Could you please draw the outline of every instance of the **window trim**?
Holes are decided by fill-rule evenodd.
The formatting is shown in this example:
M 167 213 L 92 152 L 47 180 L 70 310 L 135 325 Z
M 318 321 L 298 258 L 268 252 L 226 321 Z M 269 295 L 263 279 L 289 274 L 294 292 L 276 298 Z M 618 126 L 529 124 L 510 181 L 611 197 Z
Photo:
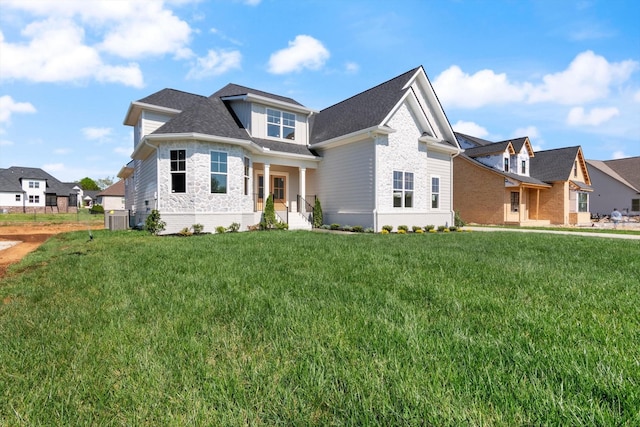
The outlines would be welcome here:
M 576 205 L 577 203 L 576 209 L 578 213 L 582 213 L 589 212 L 589 194 L 586 192 L 577 192 L 576 201 Z M 587 199 L 585 201 L 581 203 L 580 199 L 582 195 L 583 196 Z M 585 205 L 583 210 L 581 210 L 581 204 Z
M 438 175 L 432 175 L 430 181 L 431 209 L 440 210 L 440 205 L 441 206 L 440 202 L 441 188 L 441 177 Z M 437 191 L 434 191 L 434 179 L 437 179 Z M 436 206 L 434 206 L 434 201 L 435 203 Z M 435 200 L 433 199 L 435 195 Z
M 519 191 L 517 192 L 514 191 L 510 192 L 510 212 L 513 213 L 517 213 L 519 212 L 520 204 L 520 193 Z
M 210 194 L 228 194 L 228 160 L 229 156 L 228 152 L 220 150 L 210 150 Z M 212 184 L 214 175 L 219 176 L 224 176 L 224 191 L 214 191 Z M 215 164 L 220 165 L 224 165 L 224 171 L 219 170 L 215 171 L 213 169 L 214 163 L 213 158 L 214 153 L 220 154 L 224 155 L 224 163 L 219 159 Z
M 290 112 L 268 107 L 266 109 L 266 130 L 265 134 L 268 138 L 272 138 L 282 140 L 295 141 L 295 138 L 297 118 L 296 114 Z M 277 137 L 269 134 L 270 126 L 276 126 L 279 128 Z M 285 129 L 292 129 L 291 138 L 285 136 Z M 276 117 L 277 114 L 277 121 L 271 121 L 271 117 Z M 292 117 L 285 117 L 286 114 Z M 284 124 L 286 120 L 287 124 Z
M 393 170 L 392 194 L 392 203 L 394 208 L 401 208 L 410 209 L 414 207 L 415 180 L 413 172 Z M 399 197 L 399 205 L 396 205 L 397 194 Z
M 186 149 L 176 149 L 170 151 L 169 155 L 171 180 L 171 194 L 183 194 L 187 192 L 186 177 Z M 183 191 L 177 191 L 176 188 L 180 184 L 177 180 L 181 177 L 182 179 L 182 183 L 184 187 Z M 176 160 L 173 159 L 173 153 L 176 153 Z M 182 160 L 180 156 L 181 151 L 183 155 Z

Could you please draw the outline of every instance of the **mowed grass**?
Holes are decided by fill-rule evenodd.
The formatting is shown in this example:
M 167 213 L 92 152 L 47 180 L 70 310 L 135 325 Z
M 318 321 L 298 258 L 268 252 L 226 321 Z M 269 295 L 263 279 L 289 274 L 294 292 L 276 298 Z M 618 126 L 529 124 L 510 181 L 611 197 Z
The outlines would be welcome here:
M 640 425 L 640 241 L 521 233 L 458 233 L 415 235 L 332 234 L 303 232 L 261 232 L 181 237 L 155 237 L 142 232 L 94 232 L 93 242 L 81 231 L 56 236 L 14 268 L 0 283 L 0 425 L 585 425 Z
M 104 223 L 104 214 L 91 214 L 87 208 L 82 208 L 76 213 L 17 213 L 0 214 L 0 233 L 2 225 L 14 225 L 39 223 L 44 224 L 59 224 L 79 222 L 86 223 L 93 225 L 98 225 Z

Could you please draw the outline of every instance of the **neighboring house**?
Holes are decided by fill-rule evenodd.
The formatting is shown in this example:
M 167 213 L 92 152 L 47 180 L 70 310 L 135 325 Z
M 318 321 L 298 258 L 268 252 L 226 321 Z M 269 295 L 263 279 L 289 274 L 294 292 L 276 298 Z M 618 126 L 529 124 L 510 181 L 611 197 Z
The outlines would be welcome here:
M 603 161 L 595 160 L 586 160 L 594 191 L 590 203 L 592 216 L 608 216 L 615 207 L 625 215 L 640 215 L 640 156 L 620 159 Z
M 125 210 L 125 187 L 124 180 L 119 180 L 119 181 L 100 192 L 97 195 L 96 203 L 102 206 L 105 211 L 116 210 Z
M 73 213 L 77 212 L 79 188 L 76 183 L 63 183 L 41 169 L 37 168 L 19 167 L 12 166 L 6 169 L 0 169 L 0 211 L 10 213 Z
M 312 110 L 289 98 L 229 83 L 208 98 L 167 88 L 131 103 L 123 123 L 134 127 L 133 161 L 121 169 L 118 176 L 124 179 L 126 206 L 135 216 L 135 223 L 143 222 L 152 209 L 157 209 L 166 223 L 166 233 L 173 233 L 197 223 L 209 231 L 238 222 L 243 230 L 260 222 L 267 195 L 273 195 L 276 213 L 291 228 L 311 228 L 310 216 L 316 196 L 320 199 L 325 223 L 371 227 L 378 231 L 385 225 L 441 225 L 453 223 L 452 194 L 452 160 L 460 151 L 459 145 L 423 68 L 417 68 L 321 111 Z
M 464 221 L 483 224 L 543 225 L 556 224 L 586 224 L 590 223 L 589 203 L 590 181 L 581 146 L 534 152 L 527 136 L 499 142 L 493 142 L 460 133 L 456 134 L 464 153 L 454 159 L 454 208 Z

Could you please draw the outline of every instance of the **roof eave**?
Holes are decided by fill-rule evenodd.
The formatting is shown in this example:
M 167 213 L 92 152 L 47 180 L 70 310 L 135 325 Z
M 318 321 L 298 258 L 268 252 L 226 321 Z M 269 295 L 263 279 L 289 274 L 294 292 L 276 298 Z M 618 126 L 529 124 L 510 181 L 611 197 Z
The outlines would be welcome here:
M 130 104 L 130 105 L 123 122 L 124 125 L 135 126 L 143 109 L 160 113 L 174 115 L 179 113 L 182 111 L 176 109 L 135 101 Z
M 329 148 L 368 138 L 377 135 L 387 135 L 396 132 L 394 129 L 386 126 L 378 125 L 371 127 L 327 140 L 319 143 L 311 144 L 309 148 L 318 149 Z
M 296 112 L 302 113 L 308 115 L 320 112 L 318 110 L 314 110 L 303 106 L 290 103 L 266 97 L 258 95 L 251 93 L 246 94 L 224 97 L 220 97 L 224 101 L 232 101 L 237 100 L 249 102 L 254 102 L 262 104 L 281 108 Z

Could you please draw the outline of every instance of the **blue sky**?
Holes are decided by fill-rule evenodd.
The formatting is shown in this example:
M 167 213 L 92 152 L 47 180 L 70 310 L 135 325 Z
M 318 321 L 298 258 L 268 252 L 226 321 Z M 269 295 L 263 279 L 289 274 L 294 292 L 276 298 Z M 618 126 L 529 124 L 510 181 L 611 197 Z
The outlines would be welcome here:
M 167 87 L 208 96 L 229 82 L 291 97 L 310 108 L 322 109 L 422 64 L 454 129 L 493 141 L 528 135 L 536 151 L 581 144 L 587 158 L 603 160 L 640 155 L 640 2 L 633 0 L 389 0 L 329 0 L 307 1 L 274 0 L 218 1 L 190 0 L 63 0 L 0 0 L 0 168 L 15 166 L 40 167 L 63 181 L 114 177 L 133 151 L 132 128 L 122 125 L 129 103 Z

